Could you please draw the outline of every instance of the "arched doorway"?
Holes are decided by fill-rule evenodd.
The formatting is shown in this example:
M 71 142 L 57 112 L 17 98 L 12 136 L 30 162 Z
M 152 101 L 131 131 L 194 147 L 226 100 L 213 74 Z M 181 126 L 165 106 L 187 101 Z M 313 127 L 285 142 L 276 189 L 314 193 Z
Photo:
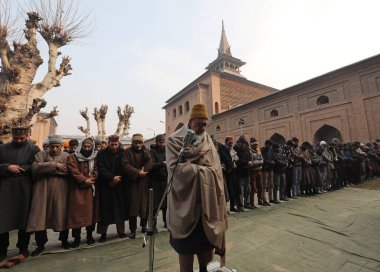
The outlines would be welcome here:
M 274 133 L 270 138 L 270 140 L 274 143 L 278 143 L 276 144 L 282 145 L 286 144 L 286 142 L 285 138 L 281 135 L 277 133 Z
M 324 125 L 316 131 L 314 135 L 314 141 L 316 142 L 325 141 L 328 143 L 334 138 L 336 138 L 342 141 L 342 136 L 339 130 L 329 125 Z

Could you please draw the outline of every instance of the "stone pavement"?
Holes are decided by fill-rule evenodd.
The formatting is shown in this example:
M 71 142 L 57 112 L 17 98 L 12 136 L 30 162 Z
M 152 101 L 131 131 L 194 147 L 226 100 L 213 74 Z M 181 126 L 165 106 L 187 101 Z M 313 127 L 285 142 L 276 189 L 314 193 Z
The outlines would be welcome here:
M 229 215 L 229 229 L 227 233 L 227 267 L 239 271 L 253 272 L 278 271 L 282 272 L 315 271 L 340 271 L 367 272 L 380 271 L 380 190 L 370 190 L 362 186 L 363 188 L 350 187 L 337 191 L 316 196 L 294 200 L 281 204 Z M 28 259 L 12 270 L 23 271 L 52 271 L 56 272 L 67 271 L 147 271 L 148 265 L 148 248 L 142 248 L 142 238 L 141 234 L 134 240 L 115 238 L 106 243 L 93 246 L 84 246 L 77 250 L 60 250 L 56 241 L 56 234 L 50 233 L 51 241 L 48 254 Z M 177 256 L 168 243 L 168 232 L 161 228 L 155 243 L 155 271 L 167 272 L 172 271 L 178 271 Z M 15 238 L 13 234 L 11 248 L 15 254 Z M 368 183 L 380 183 L 379 179 Z M 31 251 L 36 246 L 30 245 Z

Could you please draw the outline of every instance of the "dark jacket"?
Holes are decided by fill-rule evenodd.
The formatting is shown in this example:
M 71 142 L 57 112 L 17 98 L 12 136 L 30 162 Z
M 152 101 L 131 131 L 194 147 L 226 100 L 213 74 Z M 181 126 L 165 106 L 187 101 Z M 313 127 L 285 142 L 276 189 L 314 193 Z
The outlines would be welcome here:
M 152 168 L 149 174 L 152 180 L 162 182 L 167 182 L 167 179 L 168 175 L 166 163 L 165 164 L 166 158 L 166 148 L 160 149 L 158 148 L 156 144 L 152 144 L 150 147 L 151 155 L 153 163 Z
M 261 153 L 263 157 L 264 161 L 263 167 L 263 171 L 271 171 L 274 169 L 275 161 L 275 156 L 273 151 L 271 147 L 264 147 L 261 149 Z
M 243 143 L 238 143 L 233 147 L 237 153 L 239 159 L 237 163 L 237 172 L 238 176 L 242 177 L 246 177 L 250 175 L 248 162 L 252 160 L 248 145 L 242 144 Z
M 288 161 L 285 154 L 281 151 L 283 150 L 278 150 L 280 151 L 274 152 L 273 151 L 275 164 L 274 167 L 274 172 L 277 173 L 281 174 L 285 172 L 288 165 Z
M 222 166 L 223 170 L 228 173 L 232 172 L 233 168 L 233 162 L 232 157 L 230 151 L 227 146 L 223 145 L 219 145 L 219 149 L 218 150 Z

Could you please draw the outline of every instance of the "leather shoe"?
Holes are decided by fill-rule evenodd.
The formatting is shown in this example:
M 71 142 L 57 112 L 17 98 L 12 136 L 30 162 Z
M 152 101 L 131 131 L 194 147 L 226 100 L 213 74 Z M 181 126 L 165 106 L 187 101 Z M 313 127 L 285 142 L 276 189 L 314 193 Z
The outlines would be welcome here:
M 71 248 L 71 246 L 67 240 L 63 240 L 61 243 L 63 249 L 67 249 Z
M 130 239 L 135 239 L 136 237 L 136 232 L 131 232 L 129 236 Z
M 263 202 L 263 206 L 271 206 L 271 204 L 269 202 L 265 201 Z
M 32 258 L 33 257 L 40 255 L 45 249 L 44 246 L 40 246 L 42 247 L 37 247 L 31 254 Z
M 238 212 L 245 212 L 244 208 L 243 207 L 239 207 L 238 210 Z
M 19 255 L 23 255 L 26 259 L 27 258 L 30 256 L 30 251 L 29 253 L 28 249 L 20 249 L 19 251 Z
M 72 248 L 76 248 L 79 247 L 81 241 L 80 237 L 76 237 L 71 245 Z
M 103 243 L 106 242 L 107 238 L 107 235 L 105 234 L 101 234 L 101 236 L 98 241 L 99 243 Z
M 125 238 L 128 236 L 124 233 L 118 233 L 118 237 L 121 238 Z
M 91 235 L 87 235 L 86 242 L 88 245 L 94 244 L 95 242 L 94 238 L 92 237 L 92 233 Z
M 238 212 L 238 210 L 236 208 L 232 207 L 231 209 L 230 207 L 230 212 Z

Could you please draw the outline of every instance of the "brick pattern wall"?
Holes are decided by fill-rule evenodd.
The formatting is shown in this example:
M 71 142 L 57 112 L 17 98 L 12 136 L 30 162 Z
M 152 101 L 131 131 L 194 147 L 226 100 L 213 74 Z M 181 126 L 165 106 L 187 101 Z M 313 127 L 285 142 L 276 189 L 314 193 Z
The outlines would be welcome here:
M 220 78 L 220 86 L 221 108 L 221 112 L 228 110 L 229 105 L 232 108 L 238 106 L 267 95 L 273 92 L 271 89 L 259 86 L 256 87 L 246 83 L 225 78 Z
M 237 139 L 242 132 L 247 138 L 256 137 L 262 146 L 267 138 L 283 136 L 286 140 L 296 135 L 301 141 L 315 142 L 321 131 L 325 131 L 325 127 L 330 128 L 331 133 L 324 136 L 329 138 L 333 134 L 342 136 L 343 141 L 350 141 L 373 142 L 376 138 L 380 138 L 380 55 L 368 62 L 364 61 L 360 66 L 349 66 L 346 73 L 341 72 L 311 80 L 303 87 L 299 87 L 275 94 L 268 99 L 264 99 L 247 104 L 234 110 L 227 111 L 220 115 L 213 117 L 208 128 L 208 132 L 214 135 L 218 141 L 224 141 L 225 136 L 230 135 Z M 241 84 L 225 81 L 225 92 L 234 93 L 241 88 Z M 240 100 L 235 100 L 230 96 L 224 96 L 225 101 L 244 104 L 242 100 L 247 99 L 246 102 L 251 99 L 250 95 L 242 96 Z M 329 103 L 318 105 L 317 100 L 322 96 L 328 96 Z M 271 110 L 277 110 L 279 114 L 275 117 L 270 116 Z M 240 118 L 244 119 L 244 124 L 241 128 L 238 122 Z

